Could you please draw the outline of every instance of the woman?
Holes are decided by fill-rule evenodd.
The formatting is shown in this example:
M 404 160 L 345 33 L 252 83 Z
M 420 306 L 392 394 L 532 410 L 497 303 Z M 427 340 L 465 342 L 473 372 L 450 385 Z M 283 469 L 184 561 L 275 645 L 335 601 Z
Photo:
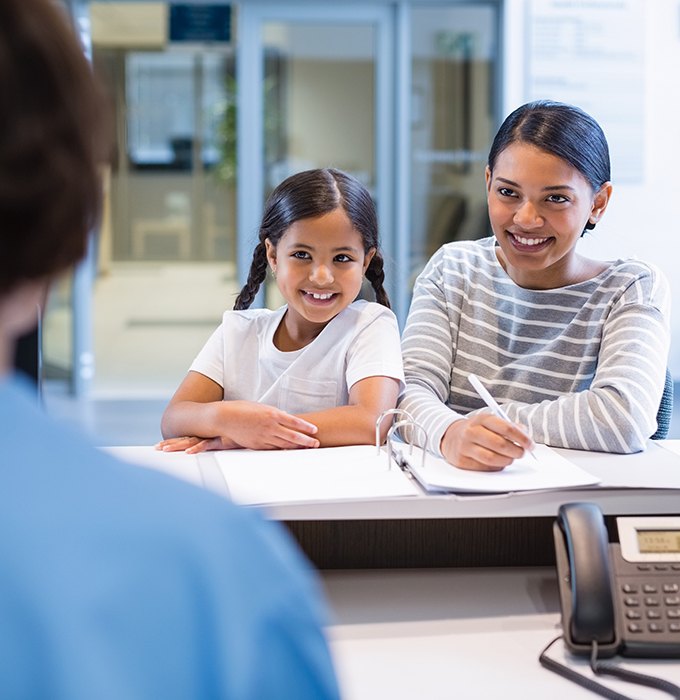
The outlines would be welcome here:
M 488 212 L 494 236 L 480 240 L 446 244 L 434 255 L 418 279 L 402 342 L 407 387 L 399 404 L 428 432 L 428 448 L 460 468 L 498 471 L 526 452 L 535 441 L 558 447 L 624 453 L 640 451 L 657 427 L 655 417 L 663 390 L 669 343 L 669 293 L 667 281 L 655 267 L 638 260 L 597 261 L 578 254 L 576 244 L 585 231 L 593 229 L 605 213 L 612 192 L 608 147 L 603 131 L 594 119 L 575 106 L 540 100 L 518 108 L 504 121 L 491 146 L 486 173 Z M 510 422 L 490 413 L 467 379 L 471 373 L 478 375 L 506 413 Z

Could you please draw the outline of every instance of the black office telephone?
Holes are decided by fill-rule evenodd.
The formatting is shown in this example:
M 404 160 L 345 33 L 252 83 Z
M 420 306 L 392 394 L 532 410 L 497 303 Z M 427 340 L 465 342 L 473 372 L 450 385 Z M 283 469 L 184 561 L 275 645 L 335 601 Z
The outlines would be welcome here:
M 574 503 L 561 506 L 553 529 L 562 616 L 563 635 L 568 649 L 575 654 L 591 654 L 595 641 L 598 657 L 609 657 L 618 654 L 632 657 L 680 658 L 680 516 L 664 517 L 618 517 L 616 521 L 619 542 L 610 542 L 602 513 L 597 505 L 590 503 Z
M 611 675 L 627 681 L 661 690 L 680 700 L 680 686 L 661 678 L 641 673 L 601 659 L 619 654 L 631 657 L 680 658 L 680 516 L 660 517 L 620 517 L 615 520 L 618 541 L 611 541 L 602 513 L 594 503 L 571 503 L 560 506 L 553 529 L 562 618 L 563 634 L 550 642 L 540 654 L 539 661 L 546 668 L 598 694 L 611 699 L 630 700 L 629 696 L 622 694 L 548 655 L 553 644 L 562 638 L 571 652 L 590 656 L 590 668 L 595 675 Z

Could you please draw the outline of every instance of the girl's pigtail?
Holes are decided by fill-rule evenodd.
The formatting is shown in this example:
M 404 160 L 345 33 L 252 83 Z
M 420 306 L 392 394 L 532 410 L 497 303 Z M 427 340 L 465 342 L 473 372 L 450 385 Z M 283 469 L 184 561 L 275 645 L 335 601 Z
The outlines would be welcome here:
M 366 278 L 370 281 L 376 297 L 376 302 L 385 306 L 391 308 L 388 296 L 383 285 L 385 276 L 384 273 L 384 262 L 380 252 L 376 251 L 365 273 Z
M 267 262 L 266 251 L 264 243 L 260 242 L 255 248 L 246 284 L 244 285 L 236 299 L 233 308 L 235 310 L 241 310 L 248 309 L 251 305 L 263 281 L 265 280 L 267 268 Z

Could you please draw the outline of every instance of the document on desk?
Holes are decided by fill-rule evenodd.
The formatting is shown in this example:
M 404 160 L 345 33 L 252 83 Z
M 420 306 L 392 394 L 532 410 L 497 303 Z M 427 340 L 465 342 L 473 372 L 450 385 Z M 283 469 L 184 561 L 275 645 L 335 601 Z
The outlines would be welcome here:
M 510 465 L 498 472 L 485 472 L 465 470 L 451 466 L 443 459 L 428 453 L 423 461 L 421 448 L 400 444 L 394 448 L 400 454 L 400 458 L 408 463 L 409 470 L 425 491 L 432 493 L 452 492 L 461 493 L 503 493 L 574 488 L 599 484 L 600 479 L 579 467 L 547 446 L 538 444 L 534 452 L 536 459 L 530 455 L 516 460 Z
M 310 449 L 268 451 L 234 450 L 215 452 L 215 458 L 229 489 L 231 497 L 236 502 L 253 505 L 321 501 L 330 501 L 417 496 L 422 494 L 413 482 L 394 462 L 390 467 L 385 449 L 367 445 Z
M 204 486 L 198 467 L 197 457 L 183 452 L 175 452 L 169 453 L 156 450 L 151 446 L 109 446 L 102 449 L 125 462 L 158 470 L 199 486 Z

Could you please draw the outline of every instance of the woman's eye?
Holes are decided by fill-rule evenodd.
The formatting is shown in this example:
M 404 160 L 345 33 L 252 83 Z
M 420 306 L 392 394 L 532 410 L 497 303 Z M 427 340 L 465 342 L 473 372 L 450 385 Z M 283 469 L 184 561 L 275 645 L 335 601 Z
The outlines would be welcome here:
M 305 260 L 310 258 L 309 253 L 305 251 L 296 251 L 292 253 L 292 257 L 297 258 L 295 259 Z
M 505 187 L 499 187 L 498 192 L 501 196 L 506 197 L 510 197 L 515 196 L 515 194 L 513 190 L 509 188 Z
M 334 257 L 336 262 L 342 262 L 340 263 L 347 262 L 351 262 L 352 260 L 348 255 L 344 254 L 340 254 Z
M 565 196 L 557 194 L 553 194 L 553 195 L 548 196 L 547 201 L 554 203 L 560 203 L 560 204 L 568 201 L 568 200 Z

